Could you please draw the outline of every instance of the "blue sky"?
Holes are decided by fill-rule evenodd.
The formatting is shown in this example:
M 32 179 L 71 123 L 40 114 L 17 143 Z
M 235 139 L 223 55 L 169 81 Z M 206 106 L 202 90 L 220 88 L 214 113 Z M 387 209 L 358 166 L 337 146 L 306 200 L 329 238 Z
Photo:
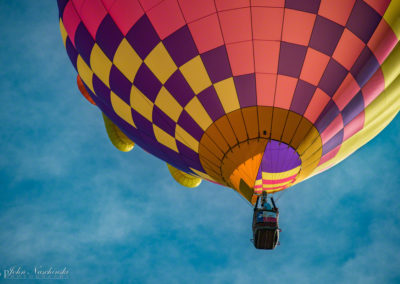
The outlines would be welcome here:
M 382 133 L 339 165 L 285 192 L 278 201 L 281 211 L 281 244 L 275 251 L 256 251 L 250 242 L 252 210 L 233 190 L 205 182 L 195 190 L 183 188 L 173 182 L 164 163 L 136 147 L 131 153 L 123 153 L 113 148 L 107 137 L 99 110 L 85 101 L 76 87 L 76 74 L 63 47 L 58 25 L 58 9 L 55 1 L 0 0 L 0 90 L 0 133 L 0 273 L 13 266 L 21 266 L 29 271 L 36 266 L 68 267 L 70 283 L 247 283 L 260 281 L 266 283 L 400 283 L 400 155 L 397 150 L 400 146 L 400 117 L 396 118 Z

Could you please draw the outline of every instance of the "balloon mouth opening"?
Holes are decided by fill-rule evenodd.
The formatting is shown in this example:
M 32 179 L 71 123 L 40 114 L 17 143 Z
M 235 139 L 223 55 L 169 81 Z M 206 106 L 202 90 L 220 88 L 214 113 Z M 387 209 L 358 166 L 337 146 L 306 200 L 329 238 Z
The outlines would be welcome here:
M 265 191 L 272 193 L 285 189 L 307 178 L 318 165 L 322 155 L 322 140 L 318 131 L 312 123 L 304 117 L 292 111 L 268 106 L 247 107 L 246 111 L 236 110 L 220 118 L 208 127 L 201 139 L 199 146 L 199 160 L 205 172 L 214 180 L 220 184 L 233 188 L 252 203 L 259 193 Z M 235 131 L 229 125 L 234 121 L 243 132 Z M 281 123 L 280 127 L 274 126 L 273 121 L 284 122 L 286 118 L 287 124 Z
M 301 161 L 299 154 L 289 145 L 280 141 L 270 140 L 267 145 L 264 152 L 257 175 L 257 177 L 254 186 L 254 193 L 260 194 L 264 191 L 270 193 L 282 190 L 288 187 L 294 183 L 300 171 Z

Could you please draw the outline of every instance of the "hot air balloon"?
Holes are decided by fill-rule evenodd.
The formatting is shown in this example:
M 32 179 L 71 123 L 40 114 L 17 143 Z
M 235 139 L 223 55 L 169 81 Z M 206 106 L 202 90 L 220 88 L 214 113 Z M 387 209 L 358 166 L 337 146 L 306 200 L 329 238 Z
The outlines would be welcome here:
M 378 0 L 144 0 L 58 0 L 60 30 L 69 58 L 79 75 L 80 89 L 102 112 L 110 138 L 119 150 L 130 150 L 134 143 L 167 163 L 173 178 L 185 186 L 194 187 L 203 179 L 233 188 L 253 205 L 262 193 L 274 193 L 292 186 L 337 164 L 377 135 L 396 115 L 400 107 L 400 20 L 400 1 Z

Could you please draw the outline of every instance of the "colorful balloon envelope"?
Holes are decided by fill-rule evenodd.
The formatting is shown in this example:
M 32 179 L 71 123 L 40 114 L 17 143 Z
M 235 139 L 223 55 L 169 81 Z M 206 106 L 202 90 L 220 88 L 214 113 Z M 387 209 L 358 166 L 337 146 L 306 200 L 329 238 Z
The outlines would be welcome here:
M 175 179 L 181 179 L 190 186 L 197 186 L 199 177 L 234 189 L 254 204 L 256 195 L 264 191 L 271 193 L 283 190 L 327 169 L 340 162 L 379 133 L 396 115 L 400 107 L 400 1 L 380 0 L 158 0 L 58 0 L 61 35 L 69 57 L 82 80 L 85 91 L 105 115 L 106 125 L 113 123 L 118 129 L 111 128 L 115 137 L 119 132 L 148 152 L 167 162 Z

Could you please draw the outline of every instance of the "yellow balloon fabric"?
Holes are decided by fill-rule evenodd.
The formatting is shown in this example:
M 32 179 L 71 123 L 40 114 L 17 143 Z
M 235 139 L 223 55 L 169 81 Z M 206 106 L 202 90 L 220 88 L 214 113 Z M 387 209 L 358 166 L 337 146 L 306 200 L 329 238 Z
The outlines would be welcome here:
M 191 175 L 181 171 L 168 164 L 167 165 L 172 177 L 180 184 L 183 186 L 190 188 L 194 188 L 199 186 L 201 183 L 202 179 Z
M 119 150 L 123 152 L 128 152 L 132 150 L 134 146 L 134 142 L 133 142 L 113 123 L 103 112 L 102 114 L 106 130 L 109 138 L 114 146 Z

